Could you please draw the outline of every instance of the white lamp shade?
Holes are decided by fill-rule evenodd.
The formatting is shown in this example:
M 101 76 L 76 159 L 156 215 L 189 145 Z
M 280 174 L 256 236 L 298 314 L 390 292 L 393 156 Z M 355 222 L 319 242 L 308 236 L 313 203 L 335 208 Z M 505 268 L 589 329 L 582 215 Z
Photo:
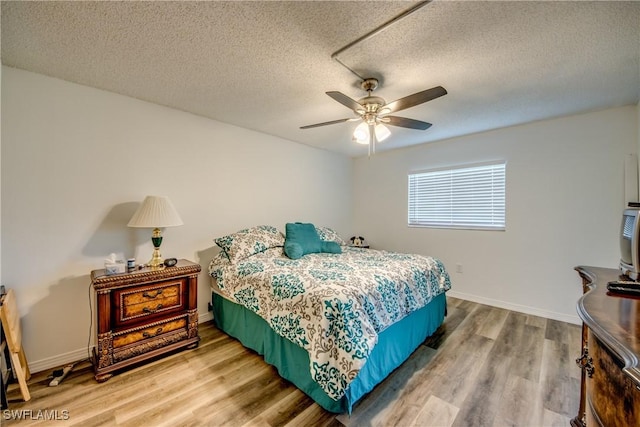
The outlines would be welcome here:
M 353 140 L 358 143 L 366 145 L 370 143 L 369 125 L 365 122 L 361 122 L 355 129 L 353 135 Z M 388 138 L 392 134 L 389 130 L 385 125 L 381 124 L 376 124 L 374 130 L 377 142 L 381 142 Z
M 377 124 L 375 127 L 375 132 L 376 138 L 378 142 L 381 142 L 388 138 L 391 134 L 389 130 L 385 125 L 381 124 Z
M 134 214 L 128 224 L 129 227 L 152 228 L 159 228 L 183 225 L 183 222 L 169 198 L 165 196 L 147 196 Z
M 353 135 L 353 140 L 358 143 L 361 144 L 369 144 L 369 133 L 368 126 L 366 122 L 361 122 L 355 129 Z

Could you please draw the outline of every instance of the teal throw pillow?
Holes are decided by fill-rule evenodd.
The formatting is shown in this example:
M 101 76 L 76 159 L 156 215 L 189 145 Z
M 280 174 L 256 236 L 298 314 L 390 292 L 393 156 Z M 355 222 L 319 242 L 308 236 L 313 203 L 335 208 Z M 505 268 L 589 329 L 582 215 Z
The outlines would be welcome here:
M 342 253 L 341 247 L 337 242 L 333 241 L 322 241 L 322 243 L 321 252 L 326 253 L 331 253 L 338 254 Z
M 323 241 L 318 234 L 316 228 L 312 223 L 286 223 L 286 234 L 285 238 L 284 251 L 287 256 L 292 259 L 298 259 L 307 254 L 314 253 L 342 253 L 341 248 L 339 244 L 335 242 Z
M 301 258 L 304 254 L 304 252 L 302 246 L 298 243 L 290 241 L 285 241 L 284 251 L 287 256 L 292 259 L 297 259 Z
M 286 223 L 285 244 L 285 254 L 292 259 L 297 259 L 306 254 L 313 253 L 319 253 L 322 249 L 322 242 L 313 224 L 296 222 L 296 223 Z

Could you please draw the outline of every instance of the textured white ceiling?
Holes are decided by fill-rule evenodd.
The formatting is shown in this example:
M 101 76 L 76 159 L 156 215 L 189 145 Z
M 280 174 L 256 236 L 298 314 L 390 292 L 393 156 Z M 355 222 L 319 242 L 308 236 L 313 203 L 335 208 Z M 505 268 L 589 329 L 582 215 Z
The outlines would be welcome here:
M 351 111 L 324 94 L 329 90 L 340 91 L 356 100 L 364 95 L 355 76 L 331 58 L 332 53 L 411 7 L 415 2 L 383 1 L 225 2 L 2 2 L 1 38 L 3 64 L 138 98 L 306 144 L 355 156 L 367 155 L 367 147 L 353 143 L 350 138 L 355 121 L 300 131 L 300 126 L 352 116 Z M 394 134 L 377 149 L 385 150 L 579 112 L 638 103 L 640 96 L 640 2 L 477 2 L 435 1 L 370 39 L 345 52 L 339 57 L 361 75 L 378 77 L 382 84 L 375 94 L 389 101 L 441 84 L 450 94 L 435 100 L 394 114 L 434 123 L 427 131 L 389 127 Z

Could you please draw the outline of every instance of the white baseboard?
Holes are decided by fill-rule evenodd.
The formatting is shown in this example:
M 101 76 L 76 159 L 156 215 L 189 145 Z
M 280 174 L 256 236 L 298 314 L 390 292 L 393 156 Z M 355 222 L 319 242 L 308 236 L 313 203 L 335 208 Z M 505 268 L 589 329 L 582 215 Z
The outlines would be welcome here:
M 452 291 L 448 291 L 447 294 L 452 297 L 487 305 L 511 310 L 522 313 L 565 322 L 578 325 L 582 324 L 581 319 L 576 315 L 574 316 L 540 309 L 488 298 L 479 296 Z
M 213 320 L 213 313 L 210 311 L 205 312 L 207 313 L 199 313 L 198 323 L 203 323 L 208 321 Z
M 74 351 L 35 361 L 28 361 L 29 369 L 32 373 L 41 372 L 47 370 L 60 368 L 65 365 L 87 359 L 89 354 L 87 348 L 83 348 Z M 92 351 L 92 347 L 88 350 Z
M 579 325 L 583 324 L 577 315 L 573 316 L 564 314 L 506 302 L 464 293 L 449 291 L 446 294 L 452 297 L 470 301 L 532 315 Z M 29 361 L 29 367 L 31 372 L 35 373 L 51 369 L 59 368 L 67 364 L 87 359 L 89 353 L 85 347 L 74 351 L 35 361 Z M 204 313 L 199 313 L 198 322 L 202 323 L 213 320 L 213 314 L 210 310 Z M 89 350 L 93 351 L 93 345 Z
M 28 361 L 30 372 L 35 373 L 51 369 L 56 369 L 68 364 L 80 361 L 85 360 L 89 357 L 89 352 L 93 352 L 93 345 L 88 349 L 84 348 L 47 358 L 35 361 Z M 205 313 L 199 313 L 198 320 L 199 323 L 203 323 L 212 320 L 214 315 L 209 311 Z

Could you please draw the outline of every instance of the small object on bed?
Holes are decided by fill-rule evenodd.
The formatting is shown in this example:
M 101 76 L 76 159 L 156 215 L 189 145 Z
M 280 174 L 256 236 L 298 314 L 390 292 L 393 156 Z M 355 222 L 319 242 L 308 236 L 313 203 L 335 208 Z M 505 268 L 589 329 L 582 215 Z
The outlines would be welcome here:
M 351 245 L 355 247 L 367 247 L 368 249 L 368 245 L 365 244 L 365 240 L 363 237 L 359 236 L 354 236 L 350 238 L 351 244 Z

